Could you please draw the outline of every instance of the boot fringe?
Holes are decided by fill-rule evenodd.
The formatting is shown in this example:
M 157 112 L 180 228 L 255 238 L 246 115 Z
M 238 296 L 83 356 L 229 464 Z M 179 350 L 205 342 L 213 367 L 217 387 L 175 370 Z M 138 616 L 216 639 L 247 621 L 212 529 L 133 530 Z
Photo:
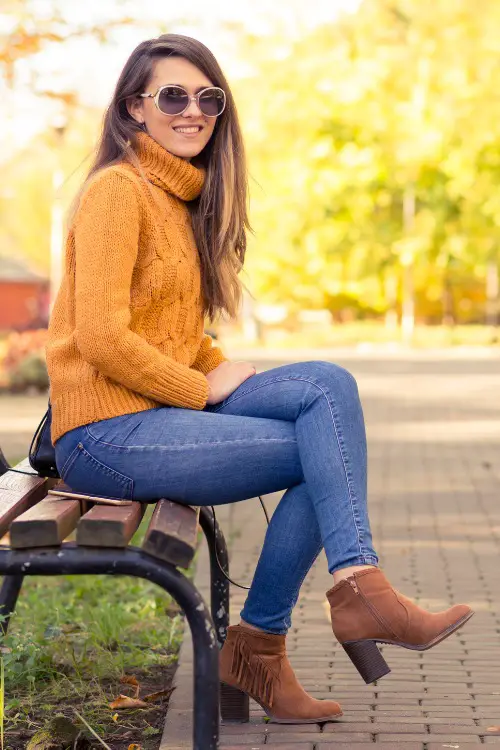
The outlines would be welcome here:
M 261 701 L 271 708 L 274 700 L 274 694 L 273 685 L 276 678 L 274 674 L 261 658 L 257 654 L 253 653 L 246 640 L 241 634 L 237 634 L 234 645 L 230 670 L 230 673 L 239 684 L 240 689 L 255 696 Z

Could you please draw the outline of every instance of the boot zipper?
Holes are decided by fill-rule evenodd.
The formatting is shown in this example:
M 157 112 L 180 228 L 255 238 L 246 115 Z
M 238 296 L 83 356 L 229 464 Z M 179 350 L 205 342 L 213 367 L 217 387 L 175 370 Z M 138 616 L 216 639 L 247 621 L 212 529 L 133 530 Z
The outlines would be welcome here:
M 355 594 L 361 598 L 368 608 L 373 616 L 377 621 L 381 627 L 385 628 L 396 640 L 400 640 L 391 627 L 370 601 L 363 593 L 359 588 L 355 579 L 356 578 L 348 578 L 347 580 L 353 590 Z

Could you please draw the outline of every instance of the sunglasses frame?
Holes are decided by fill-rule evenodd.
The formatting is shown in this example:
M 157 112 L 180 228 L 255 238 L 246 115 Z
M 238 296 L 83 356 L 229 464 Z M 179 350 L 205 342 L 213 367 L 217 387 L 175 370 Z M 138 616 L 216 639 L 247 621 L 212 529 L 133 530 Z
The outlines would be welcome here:
M 203 116 L 212 118 L 220 116 L 223 113 L 226 106 L 226 93 L 221 87 L 213 86 L 207 86 L 196 94 L 190 95 L 189 93 L 184 87 L 177 84 L 166 84 L 159 87 L 155 93 L 144 93 L 137 95 L 142 98 L 153 98 L 155 106 L 161 114 L 172 117 L 182 115 L 189 107 L 192 101 L 196 102 L 198 108 L 203 115 Z M 188 102 L 183 110 L 173 115 L 163 112 L 159 106 L 159 98 L 163 89 L 173 87 L 184 90 L 188 98 Z M 201 96 L 206 90 L 216 89 L 222 93 L 224 102 L 223 108 L 221 112 L 215 115 L 208 115 L 204 113 L 200 106 L 199 100 Z

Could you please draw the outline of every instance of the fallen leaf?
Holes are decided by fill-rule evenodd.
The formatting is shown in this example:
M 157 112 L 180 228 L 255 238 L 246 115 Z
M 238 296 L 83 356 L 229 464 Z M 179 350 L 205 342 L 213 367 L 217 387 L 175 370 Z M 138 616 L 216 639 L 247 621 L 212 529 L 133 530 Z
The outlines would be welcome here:
M 133 698 L 121 694 L 120 696 L 109 704 L 110 708 L 115 709 L 141 708 L 148 707 L 148 704 L 141 700 L 137 698 Z
M 161 698 L 165 698 L 169 697 L 172 693 L 174 689 L 173 687 L 163 690 L 144 696 L 142 700 L 149 702 L 153 702 Z
M 133 743 L 128 746 L 128 750 L 141 750 L 141 746 L 137 744 Z
M 138 698 L 140 686 L 135 676 L 123 675 L 120 679 L 120 683 L 133 686 L 135 689 L 135 693 L 133 697 Z
M 112 720 L 115 722 L 119 721 L 118 720 L 119 716 L 116 712 L 112 717 Z

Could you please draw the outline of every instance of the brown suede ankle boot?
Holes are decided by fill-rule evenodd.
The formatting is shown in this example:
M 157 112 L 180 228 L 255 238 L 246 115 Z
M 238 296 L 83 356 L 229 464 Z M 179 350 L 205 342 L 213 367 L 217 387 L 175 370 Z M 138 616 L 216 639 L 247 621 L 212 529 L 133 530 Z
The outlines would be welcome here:
M 377 680 L 391 671 L 378 649 L 377 643 L 389 644 L 420 651 L 427 650 L 441 642 L 471 618 L 474 613 L 467 605 L 456 605 L 442 612 L 431 614 L 394 589 L 380 569 L 375 567 L 357 572 L 341 581 L 326 592 L 331 608 L 331 621 L 334 634 L 367 684 Z
M 239 625 L 228 627 L 227 637 L 221 650 L 219 663 L 221 687 L 228 685 L 246 693 L 259 703 L 273 723 L 316 723 L 334 720 L 343 715 L 340 705 L 334 701 L 315 699 L 308 695 L 299 683 L 287 657 L 285 643 L 286 636 L 266 633 Z

